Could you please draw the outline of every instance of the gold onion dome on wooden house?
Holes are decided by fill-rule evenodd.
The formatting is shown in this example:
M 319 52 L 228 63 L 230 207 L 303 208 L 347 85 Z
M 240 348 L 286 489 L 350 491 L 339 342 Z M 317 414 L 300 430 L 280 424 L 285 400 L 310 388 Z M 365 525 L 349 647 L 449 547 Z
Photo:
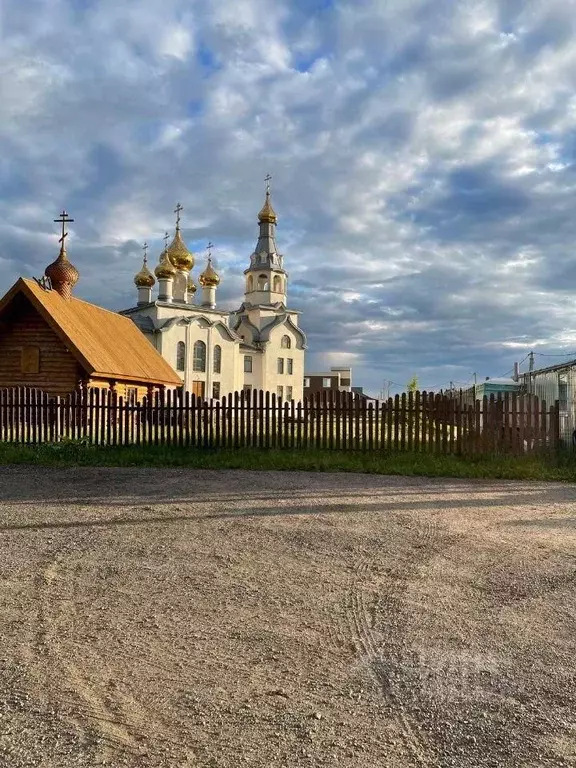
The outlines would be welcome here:
M 144 256 L 143 265 L 140 271 L 135 275 L 134 280 L 135 285 L 140 288 L 141 287 L 152 288 L 155 284 L 156 281 L 153 274 L 149 269 L 147 265 L 147 258 Z
M 212 265 L 212 261 L 209 256 L 207 266 L 203 272 L 199 275 L 199 281 L 202 287 L 214 287 L 218 286 L 220 282 L 220 278 L 214 269 Z
M 270 192 L 268 188 L 266 192 L 266 197 L 264 205 L 258 214 L 258 218 L 259 222 L 266 222 L 274 224 L 278 223 L 277 222 L 277 216 L 272 206 L 270 196 Z
M 162 279 L 173 278 L 176 273 L 176 269 L 169 258 L 167 253 L 167 249 L 164 249 L 160 257 L 159 262 L 154 271 L 157 278 Z
M 195 262 L 194 257 L 185 244 L 181 235 L 179 226 L 177 224 L 175 235 L 172 242 L 168 247 L 167 251 L 168 257 L 171 262 L 176 269 L 188 272 L 193 268 Z

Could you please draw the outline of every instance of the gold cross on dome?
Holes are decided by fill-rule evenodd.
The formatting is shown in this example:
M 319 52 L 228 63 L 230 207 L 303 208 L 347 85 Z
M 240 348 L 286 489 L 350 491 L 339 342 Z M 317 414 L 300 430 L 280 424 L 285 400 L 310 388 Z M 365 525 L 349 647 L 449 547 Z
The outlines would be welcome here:
M 53 219 L 54 223 L 62 223 L 62 233 L 61 237 L 58 242 L 62 243 L 62 246 L 64 246 L 65 237 L 69 234 L 65 230 L 66 224 L 74 222 L 74 219 L 70 218 L 64 209 L 60 215 L 60 218 L 54 220 Z
M 208 260 L 211 261 L 212 257 L 212 250 L 214 247 L 213 243 L 210 241 L 207 246 L 208 256 Z
M 266 178 L 265 176 L 266 190 L 266 194 L 270 194 L 270 182 L 272 178 L 270 174 L 267 174 Z
M 180 212 L 184 210 L 182 204 L 178 203 L 174 211 L 176 215 L 176 228 L 179 229 L 180 223 Z
M 168 246 L 169 234 L 166 230 L 164 237 L 165 246 L 165 250 L 167 250 Z
M 145 242 L 142 247 L 142 249 L 144 252 L 144 264 L 147 264 L 147 256 L 148 246 L 147 242 Z

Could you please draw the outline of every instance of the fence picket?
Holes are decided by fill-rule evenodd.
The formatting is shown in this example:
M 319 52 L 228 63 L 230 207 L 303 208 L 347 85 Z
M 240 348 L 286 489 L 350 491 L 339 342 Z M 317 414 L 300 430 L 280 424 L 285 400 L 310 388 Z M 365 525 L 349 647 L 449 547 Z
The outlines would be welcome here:
M 547 431 L 547 404 L 545 400 L 542 400 L 541 404 L 540 417 L 540 450 L 545 452 L 548 448 Z
M 353 394 L 323 391 L 301 402 L 283 401 L 275 394 L 259 390 L 207 400 L 181 391 L 150 392 L 136 403 L 110 389 L 84 388 L 65 397 L 57 397 L 35 388 L 14 387 L 0 390 L 0 441 L 36 444 L 68 438 L 85 438 L 93 445 L 155 444 L 203 447 L 266 448 L 337 450 L 390 450 L 456 454 L 503 453 L 514 455 L 555 448 L 560 444 L 559 405 L 542 403 L 533 395 L 503 394 L 465 404 L 461 397 L 423 392 L 397 394 L 384 402 L 370 402 Z

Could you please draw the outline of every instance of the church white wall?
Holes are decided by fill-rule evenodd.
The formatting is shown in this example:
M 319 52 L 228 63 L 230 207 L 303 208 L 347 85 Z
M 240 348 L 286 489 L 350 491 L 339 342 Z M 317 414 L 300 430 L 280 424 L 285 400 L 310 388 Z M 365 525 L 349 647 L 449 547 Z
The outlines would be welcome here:
M 283 400 L 288 399 L 287 387 L 292 387 L 292 398 L 296 401 L 302 400 L 303 396 L 304 359 L 305 350 L 298 348 L 299 340 L 291 329 L 284 326 L 278 326 L 270 332 L 270 340 L 265 349 L 263 366 L 264 380 L 264 387 L 272 392 L 278 393 L 278 388 L 282 386 Z M 281 341 L 284 335 L 289 336 L 291 343 L 291 348 L 282 348 Z M 284 362 L 284 373 L 278 373 L 278 358 L 282 358 Z M 293 363 L 292 374 L 288 374 L 288 359 L 292 359 Z
M 242 385 L 238 388 L 241 389 L 246 385 L 250 385 L 254 389 L 263 389 L 263 354 L 257 350 L 243 349 L 240 352 L 241 357 Z M 252 373 L 244 371 L 244 357 L 249 355 L 252 359 Z
M 181 378 L 185 391 L 200 393 L 200 388 L 194 384 L 203 383 L 204 394 L 206 398 L 212 397 L 214 382 L 220 382 L 220 396 L 227 395 L 242 387 L 238 375 L 239 344 L 230 339 L 225 330 L 199 322 L 177 324 L 155 336 L 161 347 L 160 352 Z M 199 340 L 206 345 L 206 359 L 205 370 L 201 371 L 194 370 L 194 346 Z M 185 371 L 177 370 L 178 345 L 181 341 L 185 344 Z M 214 350 L 216 345 L 221 346 L 221 361 L 220 372 L 214 372 Z
M 257 305 L 263 304 L 284 303 L 286 302 L 286 296 L 284 292 L 264 291 L 253 291 L 246 294 L 246 300 L 252 304 Z

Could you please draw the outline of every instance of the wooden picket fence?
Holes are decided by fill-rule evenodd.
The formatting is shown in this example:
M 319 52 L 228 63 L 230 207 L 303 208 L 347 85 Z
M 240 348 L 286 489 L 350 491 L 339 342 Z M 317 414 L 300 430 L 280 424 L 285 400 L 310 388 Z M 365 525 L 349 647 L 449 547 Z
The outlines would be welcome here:
M 310 448 L 336 450 L 374 451 L 386 450 L 462 454 L 497 453 L 518 454 L 554 450 L 560 444 L 558 403 L 549 406 L 532 396 L 507 395 L 466 404 L 457 397 L 421 392 L 402 394 L 381 402 L 368 400 L 356 395 L 324 393 L 302 402 L 282 402 L 272 393 L 257 391 L 247 394 L 241 393 L 219 400 L 203 400 L 188 393 L 166 391 L 136 403 L 127 401 L 110 391 L 93 389 L 61 398 L 33 389 L 0 389 L 0 442 L 37 444 L 64 440 L 79 440 L 96 445 L 172 445 L 211 448 Z

